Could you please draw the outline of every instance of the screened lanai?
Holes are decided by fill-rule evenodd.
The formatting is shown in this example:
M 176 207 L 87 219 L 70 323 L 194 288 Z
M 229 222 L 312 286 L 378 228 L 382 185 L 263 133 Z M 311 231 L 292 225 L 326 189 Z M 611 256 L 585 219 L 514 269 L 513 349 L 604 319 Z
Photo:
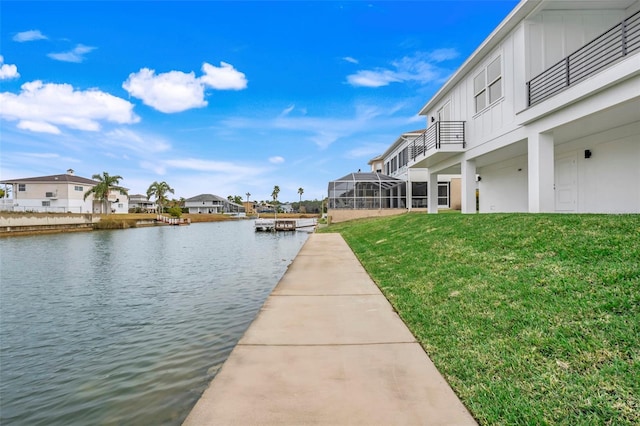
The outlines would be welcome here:
M 328 191 L 328 205 L 329 209 L 371 209 L 394 208 L 406 208 L 406 183 L 402 180 L 379 173 L 373 172 L 367 173 L 359 172 L 357 173 L 351 173 L 339 179 L 329 182 Z

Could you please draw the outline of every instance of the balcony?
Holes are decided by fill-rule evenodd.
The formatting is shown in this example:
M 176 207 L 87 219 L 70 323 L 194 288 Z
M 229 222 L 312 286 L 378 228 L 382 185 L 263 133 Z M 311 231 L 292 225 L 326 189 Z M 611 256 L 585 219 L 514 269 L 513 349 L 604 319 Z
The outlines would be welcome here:
M 567 57 L 560 61 L 526 83 L 527 87 L 528 106 L 533 106 L 557 94 L 572 85 L 576 84 L 631 54 L 640 50 L 640 12 L 637 12 L 590 42 Z
M 419 162 L 425 167 L 429 167 L 432 164 L 456 153 L 463 152 L 466 146 L 465 137 L 465 121 L 437 121 L 412 141 L 408 144 L 409 157 L 412 161 L 414 165 Z

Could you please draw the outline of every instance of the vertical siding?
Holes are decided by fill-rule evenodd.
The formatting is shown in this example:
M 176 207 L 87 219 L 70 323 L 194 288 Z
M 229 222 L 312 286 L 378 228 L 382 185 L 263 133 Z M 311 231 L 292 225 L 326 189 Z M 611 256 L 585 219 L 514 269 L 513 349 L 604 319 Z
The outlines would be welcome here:
M 526 21 L 527 80 L 531 79 L 598 36 L 625 18 L 623 11 L 563 10 L 551 10 L 542 12 Z

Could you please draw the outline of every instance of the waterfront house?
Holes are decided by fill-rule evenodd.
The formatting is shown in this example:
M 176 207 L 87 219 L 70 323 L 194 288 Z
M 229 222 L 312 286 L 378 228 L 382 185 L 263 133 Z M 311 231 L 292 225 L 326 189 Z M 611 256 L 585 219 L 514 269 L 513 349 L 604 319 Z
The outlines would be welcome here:
M 241 205 L 231 202 L 227 199 L 213 194 L 201 194 L 194 197 L 189 198 L 185 200 L 185 206 L 190 214 L 203 214 L 201 213 L 212 214 L 222 213 L 229 214 L 237 214 L 245 212 L 245 207 Z
M 69 169 L 65 174 L 6 180 L 0 182 L 0 184 L 11 186 L 12 199 L 3 199 L 2 210 L 25 212 L 89 213 L 101 213 L 103 203 L 95 200 L 92 193 L 85 201 L 84 194 L 99 182 L 75 175 L 73 170 Z M 118 192 L 109 195 L 109 203 L 112 213 L 126 213 L 128 209 L 128 197 L 124 194 Z
M 400 214 L 409 211 L 426 211 L 428 196 L 427 192 L 429 172 L 426 168 L 409 168 L 409 145 L 424 133 L 425 129 L 402 133 L 383 154 L 372 158 L 368 163 L 372 171 L 352 173 L 330 182 L 328 189 L 328 213 L 334 222 L 364 217 Z M 460 210 L 460 177 L 456 175 L 446 175 L 442 174 L 438 176 L 436 198 L 438 208 Z
M 294 211 L 292 204 L 288 203 L 283 204 L 279 205 L 279 211 L 281 211 L 283 213 L 293 213 Z
M 523 0 L 516 7 L 422 108 L 418 113 L 426 118 L 427 129 L 408 144 L 408 170 L 428 170 L 429 193 L 435 193 L 441 175 L 461 174 L 461 208 L 464 214 L 476 212 L 476 187 L 479 192 L 479 212 L 533 212 L 640 213 L 640 0 L 557 1 L 541 0 Z M 437 198 L 428 198 L 429 213 L 437 213 Z
M 245 212 L 247 215 L 251 215 L 256 214 L 258 205 L 259 204 L 255 201 L 246 201 L 241 204 L 245 207 Z
M 141 194 L 134 194 L 129 196 L 129 212 L 135 212 L 137 211 L 147 213 L 156 213 L 156 206 L 154 202 L 149 200 L 148 196 Z
M 414 131 L 406 132 L 400 135 L 392 145 L 382 154 L 369 161 L 373 172 L 381 173 L 404 181 L 406 185 L 401 185 L 399 189 L 401 196 L 405 198 L 405 204 L 409 210 L 420 209 L 426 209 L 428 200 L 427 183 L 429 176 L 428 169 L 417 167 L 409 168 L 410 146 L 415 140 L 425 134 L 425 128 Z M 439 209 L 454 209 L 459 210 L 461 206 L 460 199 L 460 176 L 453 174 L 439 174 L 437 185 L 437 204 Z

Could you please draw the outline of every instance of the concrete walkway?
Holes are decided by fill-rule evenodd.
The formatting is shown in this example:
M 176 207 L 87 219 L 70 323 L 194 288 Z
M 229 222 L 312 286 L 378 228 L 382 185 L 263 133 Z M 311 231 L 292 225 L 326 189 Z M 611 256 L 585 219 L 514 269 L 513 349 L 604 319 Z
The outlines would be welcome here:
M 185 421 L 184 425 L 400 425 L 471 425 L 476 423 L 445 381 L 339 234 L 312 234 L 264 305 L 259 314 Z

